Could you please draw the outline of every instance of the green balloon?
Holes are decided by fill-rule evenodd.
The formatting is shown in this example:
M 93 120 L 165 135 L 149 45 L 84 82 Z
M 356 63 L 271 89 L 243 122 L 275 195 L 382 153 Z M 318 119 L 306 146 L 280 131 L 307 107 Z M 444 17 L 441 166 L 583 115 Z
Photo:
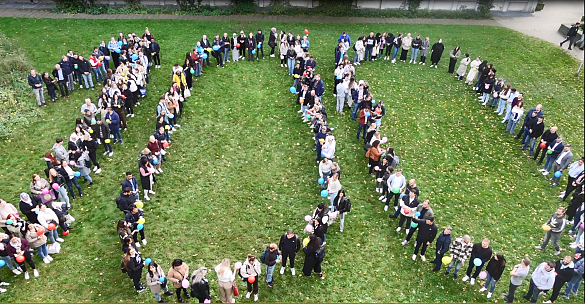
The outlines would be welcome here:
M 12 225 L 13 223 L 12 219 L 8 219 L 7 221 L 6 219 L 6 224 L 8 225 Z
M 548 149 L 547 154 L 549 154 L 549 155 L 553 153 L 553 150 L 549 150 Z
M 394 188 L 393 187 L 392 192 L 396 194 L 399 193 L 399 188 Z

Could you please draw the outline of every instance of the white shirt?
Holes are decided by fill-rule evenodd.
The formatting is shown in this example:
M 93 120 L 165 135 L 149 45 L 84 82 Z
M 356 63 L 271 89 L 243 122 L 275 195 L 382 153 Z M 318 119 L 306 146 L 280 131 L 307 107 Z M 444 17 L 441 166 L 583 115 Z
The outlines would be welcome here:
M 567 155 L 568 151 L 563 151 L 559 156 L 556 161 L 557 164 L 561 164 L 562 159 Z
M 578 161 L 571 164 L 569 171 L 569 176 L 573 178 L 577 178 L 584 170 L 584 166 L 583 165 L 579 165 L 579 163 Z

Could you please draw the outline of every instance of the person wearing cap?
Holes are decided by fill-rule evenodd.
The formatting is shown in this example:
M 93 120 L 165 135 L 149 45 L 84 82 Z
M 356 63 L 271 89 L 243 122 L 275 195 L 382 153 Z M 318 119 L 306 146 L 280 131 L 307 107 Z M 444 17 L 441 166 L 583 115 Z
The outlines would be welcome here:
M 554 173 L 559 172 L 563 173 L 565 169 L 567 169 L 573 158 L 573 154 L 571 151 L 571 145 L 567 144 L 554 162 L 553 165 L 553 171 Z M 548 180 L 552 181 L 552 186 L 558 186 L 558 184 L 560 180 L 560 176 L 552 175 L 554 176 Z M 543 171 L 543 175 L 545 175 L 544 173 Z
M 442 259 L 445 253 L 449 251 L 452 239 L 451 235 L 453 228 L 449 226 L 438 236 L 436 243 L 435 259 L 430 262 L 436 264 L 432 271 L 436 272 L 440 271 L 442 263 Z

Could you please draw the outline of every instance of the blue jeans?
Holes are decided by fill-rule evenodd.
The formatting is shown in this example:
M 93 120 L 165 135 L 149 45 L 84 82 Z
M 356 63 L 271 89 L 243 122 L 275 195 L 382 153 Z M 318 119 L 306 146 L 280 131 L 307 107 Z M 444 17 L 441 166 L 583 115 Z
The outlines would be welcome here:
M 503 113 L 506 107 L 507 100 L 504 100 L 500 98 L 499 101 L 498 107 L 497 110 L 498 114 L 499 114 Z
M 76 176 L 75 178 L 75 176 L 66 183 L 68 187 L 69 191 L 73 198 L 75 195 L 72 185 L 74 184 L 78 190 L 78 191 L 81 196 L 82 192 L 82 191 L 79 183 Z
M 292 75 L 294 70 L 295 60 L 295 59 L 288 58 L 287 64 L 288 64 L 289 75 Z
M 68 207 L 70 207 L 70 203 L 69 198 L 67 194 L 67 190 L 66 190 L 65 186 L 61 186 L 61 187 L 55 190 L 59 195 L 59 198 L 61 201 L 66 203 Z
M 461 261 L 453 259 L 448 265 L 446 271 L 449 272 L 454 265 L 455 267 L 454 274 L 457 274 L 460 269 L 461 269 L 462 265 L 463 265 Z
M 394 46 L 394 50 L 392 58 L 392 60 L 396 60 L 395 59 L 398 53 L 399 49 L 398 47 Z
M 91 74 L 87 73 L 89 74 L 82 73 L 83 80 L 85 84 L 85 88 L 88 89 L 89 89 L 89 87 L 93 88 L 94 86 Z M 80 84 L 81 86 L 81 83 Z
M 105 60 L 104 58 L 102 68 L 103 66 L 105 70 L 109 69 L 109 60 Z
M 354 57 L 354 63 L 359 63 L 359 56 L 357 52 L 356 53 Z
M 366 47 L 365 51 L 364 60 L 366 61 L 371 60 L 373 48 L 367 47 Z
M 359 141 L 360 133 L 362 133 L 362 128 L 363 130 L 363 134 L 362 138 L 365 139 L 366 131 L 367 131 L 367 127 L 368 126 L 364 125 L 358 123 L 357 138 Z
M 16 268 L 13 263 L 12 257 L 8 256 L 1 256 L 0 259 L 2 259 L 6 264 L 10 270 L 14 270 Z
M 515 133 L 515 129 L 518 123 L 518 121 L 514 121 L 513 119 L 510 119 L 507 126 L 506 131 L 513 135 Z
M 522 140 L 521 142 L 525 144 L 528 143 L 528 142 L 530 138 L 529 136 L 530 134 L 529 130 L 531 130 L 527 127 L 525 127 L 523 129 L 523 133 Z
M 48 233 L 48 236 L 52 243 L 56 243 L 57 242 L 56 239 L 60 237 L 59 236 L 57 230 L 58 229 L 50 230 L 47 229 Z
M 353 120 L 357 117 L 357 113 L 359 104 L 356 102 L 354 102 L 351 116 L 350 118 Z
M 269 283 L 273 281 L 273 272 L 275 268 L 276 265 L 272 265 L 274 266 L 266 266 L 266 282 Z
M 496 286 L 497 282 L 488 272 L 488 273 L 485 286 L 484 287 L 489 290 L 489 293 L 493 293 L 494 290 Z
M 414 62 L 416 62 L 417 57 L 420 50 L 421 49 L 415 48 L 411 49 L 413 50 L 411 54 L 411 60 Z
M 582 277 L 579 275 L 574 275 L 573 277 L 567 284 L 564 294 L 565 295 L 569 296 L 571 292 L 575 294 L 577 294 L 580 284 L 581 286 Z
M 532 155 L 533 153 L 536 141 L 536 138 L 529 138 L 525 143 L 523 148 L 526 149 L 528 145 L 530 146 L 529 155 Z
M 92 183 L 92 178 L 88 175 L 84 176 L 82 176 L 85 180 L 91 183 Z
M 42 260 L 43 259 L 47 256 L 48 256 L 48 252 L 46 244 L 44 244 L 36 248 L 37 251 L 39 255 L 39 258 L 40 256 Z
M 510 120 L 511 112 L 512 109 L 511 104 L 513 103 L 507 103 L 506 108 L 506 113 L 504 119 L 505 120 Z
M 197 77 L 201 76 L 201 64 L 197 63 L 196 63 L 194 68 L 195 72 L 194 76 Z
M 92 68 L 92 72 L 93 72 L 96 79 L 96 81 L 98 81 L 103 82 L 104 80 L 102 74 L 102 70 L 101 72 L 100 67 L 96 67 L 98 68 Z
M 492 97 L 490 104 L 490 106 L 494 107 L 499 104 L 499 99 L 501 98 Z
M 119 128 L 114 128 L 116 129 L 111 129 L 111 132 L 114 137 L 115 140 L 121 140 L 122 138 L 121 133 Z
M 482 100 L 484 104 L 484 105 L 488 103 L 490 97 L 490 93 L 483 92 L 482 99 Z
M 552 169 L 553 164 L 556 158 L 556 156 L 552 156 L 552 154 L 547 154 L 547 156 L 544 168 L 545 170 L 550 172 Z
M 229 61 L 229 49 L 224 49 L 223 53 L 222 54 L 222 62 L 226 63 L 228 59 Z
M 331 202 L 330 209 L 331 211 L 335 211 L 334 204 L 333 204 L 336 197 L 337 197 L 337 193 L 331 193 L 329 194 L 330 204 Z

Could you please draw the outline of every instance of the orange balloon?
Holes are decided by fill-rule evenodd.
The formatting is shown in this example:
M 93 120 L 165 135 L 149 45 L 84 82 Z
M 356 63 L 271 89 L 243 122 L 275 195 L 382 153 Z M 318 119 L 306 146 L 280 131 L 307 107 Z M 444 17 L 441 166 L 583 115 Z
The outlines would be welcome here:
M 18 263 L 21 263 L 25 261 L 25 257 L 22 255 L 20 255 L 15 258 Z
M 251 283 L 251 284 L 255 282 L 256 280 L 255 276 L 249 276 L 248 278 L 248 282 Z M 24 261 L 24 258 L 23 259 Z

